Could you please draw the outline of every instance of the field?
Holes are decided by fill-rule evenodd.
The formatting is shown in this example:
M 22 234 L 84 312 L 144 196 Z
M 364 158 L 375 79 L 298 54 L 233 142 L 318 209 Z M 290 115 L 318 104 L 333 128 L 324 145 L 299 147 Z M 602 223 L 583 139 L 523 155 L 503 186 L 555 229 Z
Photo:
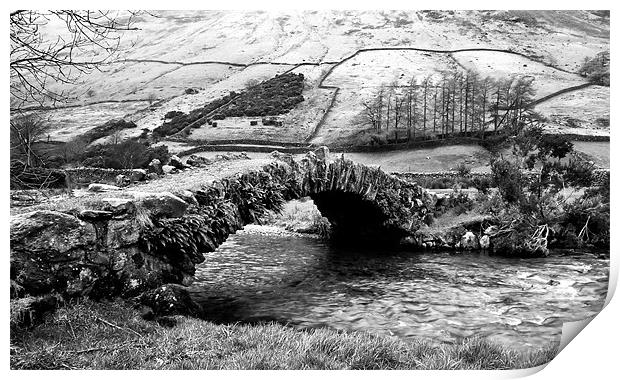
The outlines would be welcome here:
M 584 153 L 592 157 L 594 163 L 600 167 L 610 169 L 610 142 L 593 142 L 573 141 L 575 151 Z
M 536 110 L 549 120 L 547 123 L 547 129 L 555 133 L 568 133 L 586 135 L 600 135 L 609 136 L 610 132 L 609 119 L 610 121 L 610 91 L 609 87 L 596 86 L 592 86 L 579 90 L 561 95 L 536 106 Z
M 427 172 L 450 171 L 456 170 L 456 164 L 463 163 L 475 172 L 488 172 L 488 154 L 482 147 L 475 145 L 453 145 L 433 148 L 428 148 L 405 151 L 400 151 L 369 153 L 345 153 L 345 158 L 370 166 L 378 166 L 383 170 L 387 172 Z
M 488 154 L 485 149 L 477 145 L 451 145 L 432 148 L 422 148 L 411 150 L 366 153 L 332 152 L 332 156 L 339 157 L 343 154 L 345 158 L 370 166 L 377 166 L 386 172 L 433 172 L 455 170 L 455 165 L 462 161 L 475 172 L 485 172 L 489 171 L 488 162 Z M 248 157 L 255 159 L 268 159 L 271 153 L 261 153 L 247 152 Z M 224 152 L 201 152 L 196 155 L 211 158 Z M 304 154 L 292 155 L 297 159 L 301 158 Z
M 554 68 L 518 55 L 500 52 L 490 51 L 478 51 L 474 52 L 459 52 L 451 54 L 460 66 L 479 72 L 483 77 L 487 76 L 498 79 L 501 78 L 509 78 L 512 76 L 519 76 L 533 78 L 533 84 L 536 91 L 534 98 L 538 99 L 556 92 L 563 89 L 587 83 L 586 79 L 576 74 L 564 72 Z
M 235 70 L 235 74 L 227 77 L 200 91 L 196 94 L 184 94 L 174 98 L 158 107 L 155 111 L 142 114 L 137 116 L 135 121 L 139 128 L 144 128 L 153 129 L 161 124 L 163 117 L 167 112 L 175 110 L 186 113 L 207 103 L 228 94 L 232 91 L 238 91 L 245 88 L 250 80 L 256 80 L 261 81 L 269 79 L 283 72 L 292 67 L 281 65 L 272 65 L 266 64 L 253 66 L 242 70 Z
M 312 78 L 304 91 L 305 100 L 282 119 L 286 128 L 246 128 L 250 120 L 231 120 L 218 127 L 195 130 L 192 139 L 202 140 L 232 138 L 278 139 L 284 141 L 303 141 L 309 137 L 316 143 L 346 142 L 364 127 L 359 122 L 360 103 L 375 86 L 395 80 L 401 85 L 413 75 L 420 75 L 461 66 L 474 68 L 488 75 L 532 75 L 536 78 L 537 98 L 561 89 L 583 83 L 583 79 L 574 74 L 583 60 L 609 48 L 609 19 L 584 11 L 410 11 L 294 11 L 280 12 L 164 11 L 140 16 L 136 25 L 141 30 L 126 34 L 119 59 L 127 62 L 111 64 L 84 76 L 73 86 L 63 86 L 64 90 L 76 96 L 75 105 L 94 101 L 157 100 L 150 108 L 146 102 L 121 110 L 113 103 L 99 104 L 93 114 L 92 106 L 62 109 L 48 113 L 55 130 L 51 136 L 72 136 L 67 131 L 79 127 L 85 129 L 121 115 L 137 123 L 139 129 L 153 129 L 161 124 L 163 114 L 175 110 L 187 112 L 230 92 L 242 89 L 252 80 L 263 81 L 291 68 Z M 577 132 L 584 134 L 594 128 L 600 135 L 609 129 L 592 122 L 608 113 L 608 88 L 591 87 L 550 100 L 536 106 L 540 113 L 578 120 Z M 318 88 L 319 80 L 329 67 L 350 57 L 360 49 L 378 48 L 459 49 L 507 49 L 526 56 L 497 52 L 428 53 L 404 50 L 363 52 L 339 65 L 322 84 L 341 88 L 333 107 L 328 110 L 335 88 Z M 551 131 L 567 131 L 561 122 L 552 121 Z M 183 91 L 189 87 L 199 89 L 198 94 L 188 95 Z M 325 112 L 329 112 L 323 124 L 319 123 Z
M 147 107 L 149 103 L 145 101 L 139 101 L 135 102 L 109 103 L 95 104 L 86 106 L 54 110 L 46 113 L 44 116 L 50 125 L 50 140 L 55 141 L 61 141 L 65 142 L 87 131 L 112 119 L 122 119 L 131 120 L 131 115 Z M 132 130 L 133 134 L 141 131 Z
M 302 94 L 304 101 L 295 106 L 291 111 L 275 118 L 283 122 L 282 126 L 263 125 L 260 121 L 262 117 L 226 117 L 226 119 L 217 121 L 217 128 L 206 125 L 192 131 L 188 140 L 249 139 L 258 139 L 291 142 L 305 141 L 312 133 L 317 124 L 327 109 L 333 92 L 332 90 L 318 88 L 317 84 L 330 66 L 326 65 L 313 66 L 307 64 L 290 71 L 295 74 L 303 74 L 305 83 Z M 249 121 L 258 121 L 257 126 L 251 126 Z

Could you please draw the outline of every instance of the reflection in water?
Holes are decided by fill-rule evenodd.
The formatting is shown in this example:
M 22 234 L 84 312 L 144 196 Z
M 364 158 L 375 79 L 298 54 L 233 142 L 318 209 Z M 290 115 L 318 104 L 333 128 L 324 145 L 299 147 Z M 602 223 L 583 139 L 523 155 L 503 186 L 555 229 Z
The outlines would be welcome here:
M 214 252 L 205 255 L 207 260 L 198 267 L 193 292 L 197 300 L 205 305 L 213 320 L 224 322 L 274 320 L 301 327 L 328 327 L 349 330 L 359 330 L 408 338 L 430 338 L 446 342 L 454 342 L 460 338 L 478 335 L 519 350 L 559 342 L 562 322 L 585 319 L 602 309 L 607 290 L 609 261 L 594 254 L 564 255 L 557 253 L 548 258 L 532 259 L 514 259 L 488 256 L 476 253 L 358 252 L 331 247 L 311 237 L 268 234 L 269 228 L 252 226 L 250 231 L 240 231 Z

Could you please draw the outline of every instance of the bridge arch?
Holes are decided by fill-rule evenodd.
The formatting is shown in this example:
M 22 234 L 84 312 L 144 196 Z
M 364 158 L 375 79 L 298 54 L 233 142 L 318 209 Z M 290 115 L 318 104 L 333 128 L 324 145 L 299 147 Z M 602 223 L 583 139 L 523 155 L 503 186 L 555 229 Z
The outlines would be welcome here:
M 420 226 L 421 220 L 434 204 L 434 199 L 420 186 L 398 179 L 385 173 L 378 168 L 369 167 L 343 158 L 330 159 L 328 149 L 322 146 L 316 153 L 309 153 L 297 163 L 288 158 L 288 162 L 299 174 L 296 185 L 300 187 L 300 196 L 310 196 L 323 216 L 331 222 L 335 239 L 347 241 L 348 243 L 375 244 L 385 245 L 398 243 L 401 238 L 416 231 Z

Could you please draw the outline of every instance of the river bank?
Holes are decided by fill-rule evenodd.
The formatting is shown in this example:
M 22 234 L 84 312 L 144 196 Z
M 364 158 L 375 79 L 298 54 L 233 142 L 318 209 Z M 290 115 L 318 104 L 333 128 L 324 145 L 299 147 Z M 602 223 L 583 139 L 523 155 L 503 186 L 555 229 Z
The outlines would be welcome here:
M 216 324 L 188 317 L 174 317 L 166 320 L 175 327 L 164 327 L 154 322 L 143 320 L 138 312 L 124 301 L 95 303 L 91 301 L 79 301 L 60 309 L 44 323 L 30 330 L 11 329 L 11 352 L 10 363 L 12 369 L 417 369 L 510 369 L 534 367 L 548 362 L 556 355 L 556 347 L 551 346 L 525 354 L 512 351 L 480 339 L 469 339 L 457 344 L 438 344 L 428 341 L 404 342 L 394 337 L 380 337 L 365 333 L 347 333 L 326 329 L 302 331 L 274 323 L 250 325 L 246 324 Z

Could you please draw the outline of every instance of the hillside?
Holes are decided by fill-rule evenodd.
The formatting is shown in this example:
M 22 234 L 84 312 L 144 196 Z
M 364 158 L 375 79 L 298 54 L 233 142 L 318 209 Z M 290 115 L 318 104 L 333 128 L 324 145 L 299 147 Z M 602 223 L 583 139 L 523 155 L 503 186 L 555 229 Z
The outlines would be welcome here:
M 591 86 L 553 96 L 556 92 L 586 85 L 588 81 L 577 73 L 584 59 L 609 49 L 609 17 L 597 12 L 575 11 L 393 11 L 376 12 L 344 11 L 239 12 L 208 11 L 163 11 L 141 16 L 135 25 L 141 30 L 125 33 L 122 60 L 83 76 L 75 86 L 61 85 L 62 89 L 76 97 L 70 107 L 50 111 L 48 115 L 54 128 L 50 138 L 64 142 L 110 119 L 123 117 L 136 123 L 138 128 L 122 132 L 127 136 L 137 135 L 145 128 L 152 130 L 164 123 L 164 115 L 171 111 L 188 113 L 210 102 L 287 72 L 304 74 L 303 100 L 288 113 L 278 116 L 278 125 L 251 124 L 253 117 L 228 117 L 213 127 L 207 124 L 192 131 L 187 138 L 188 144 L 221 139 L 257 139 L 295 143 L 346 144 L 369 127 L 360 124 L 361 101 L 368 98 L 374 89 L 385 84 L 405 85 L 412 77 L 433 76 L 447 70 L 471 69 L 490 77 L 529 77 L 534 79 L 535 99 L 549 98 L 535 106 L 537 111 L 547 118 L 549 130 L 554 133 L 609 135 L 609 87 Z

